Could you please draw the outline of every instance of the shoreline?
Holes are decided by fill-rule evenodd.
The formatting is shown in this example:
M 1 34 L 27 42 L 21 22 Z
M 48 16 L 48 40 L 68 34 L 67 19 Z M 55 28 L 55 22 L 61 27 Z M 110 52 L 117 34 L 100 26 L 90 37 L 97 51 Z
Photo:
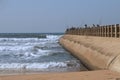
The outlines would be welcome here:
M 78 72 L 88 71 L 87 67 L 86 69 L 82 64 L 80 64 L 80 68 L 78 69 L 71 69 L 73 68 L 69 69 L 65 69 L 67 68 L 63 69 L 59 70 L 60 69 L 55 68 L 57 69 L 49 69 L 45 70 L 43 69 L 42 71 L 40 70 L 41 71 L 37 70 L 30 70 L 20 69 L 21 70 L 17 69 L 19 70 L 7 69 L 0 70 L 0 76 L 3 75 L 20 75 L 33 74 L 45 74 L 49 73 L 47 74 L 56 73 L 65 73 Z
M 120 78 L 120 74 L 119 73 L 107 70 L 100 70 L 96 71 L 90 71 L 76 72 L 71 72 L 57 73 L 50 73 L 36 74 L 28 74 L 14 75 L 0 75 L 0 80 L 119 80 Z

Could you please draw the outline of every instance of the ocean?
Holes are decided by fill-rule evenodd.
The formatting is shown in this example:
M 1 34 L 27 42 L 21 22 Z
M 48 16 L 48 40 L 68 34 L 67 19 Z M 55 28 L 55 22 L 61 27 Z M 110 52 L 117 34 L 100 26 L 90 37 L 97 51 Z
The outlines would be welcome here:
M 41 33 L 38 34 L 38 33 L 30 34 L 26 33 L 29 34 L 25 36 L 25 34 L 19 33 L 13 33 L 5 34 L 1 33 L 0 36 L 1 36 L 0 41 L 0 74 L 11 74 L 17 73 L 21 74 L 26 73 L 32 73 L 57 72 L 61 72 L 80 71 L 80 68 L 81 64 L 79 60 L 74 57 L 68 52 L 62 48 L 58 41 L 59 39 L 63 34 L 61 33 L 44 33 L 45 37 L 36 37 L 39 35 L 41 35 Z M 32 36 L 27 36 L 30 35 Z M 43 32 L 42 34 L 43 35 Z M 18 36 L 15 36 L 16 35 Z M 25 37 L 22 37 L 23 36 Z M 36 34 L 36 36 L 35 35 Z

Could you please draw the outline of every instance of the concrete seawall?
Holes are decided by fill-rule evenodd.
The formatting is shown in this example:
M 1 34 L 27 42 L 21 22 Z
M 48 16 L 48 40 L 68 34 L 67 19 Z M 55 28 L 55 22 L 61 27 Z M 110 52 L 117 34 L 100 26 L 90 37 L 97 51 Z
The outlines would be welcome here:
M 104 70 L 107 69 L 115 71 L 120 72 L 120 38 L 114 38 L 100 37 L 88 36 L 72 35 L 63 35 L 65 36 L 61 37 L 59 41 L 62 46 L 69 51 L 75 56 L 79 58 L 84 64 L 85 65 L 89 68 L 93 70 L 102 70 L 100 69 Z

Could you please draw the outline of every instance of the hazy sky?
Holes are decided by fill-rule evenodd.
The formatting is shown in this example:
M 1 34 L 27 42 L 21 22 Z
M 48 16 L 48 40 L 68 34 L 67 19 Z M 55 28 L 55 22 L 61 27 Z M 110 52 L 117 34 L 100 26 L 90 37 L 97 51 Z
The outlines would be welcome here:
M 64 32 L 65 29 L 69 26 L 80 26 L 86 24 L 92 25 L 93 23 L 96 24 L 113 24 L 120 23 L 120 0 L 0 0 L 0 32 Z

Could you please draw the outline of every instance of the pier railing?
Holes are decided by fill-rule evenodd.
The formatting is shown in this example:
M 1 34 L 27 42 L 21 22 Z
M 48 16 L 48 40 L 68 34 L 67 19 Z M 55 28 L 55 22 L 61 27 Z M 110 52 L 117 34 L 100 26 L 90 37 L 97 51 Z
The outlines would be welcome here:
M 66 29 L 66 33 L 65 31 L 66 34 L 77 35 L 81 35 L 90 36 L 94 36 L 107 37 L 112 37 L 119 38 L 120 36 L 120 25 L 118 24 L 114 24 L 116 25 L 110 25 L 98 26 L 100 25 L 94 26 L 94 25 L 90 27 L 86 26 L 83 28 L 82 27 L 78 28 L 73 27 L 71 28 Z

